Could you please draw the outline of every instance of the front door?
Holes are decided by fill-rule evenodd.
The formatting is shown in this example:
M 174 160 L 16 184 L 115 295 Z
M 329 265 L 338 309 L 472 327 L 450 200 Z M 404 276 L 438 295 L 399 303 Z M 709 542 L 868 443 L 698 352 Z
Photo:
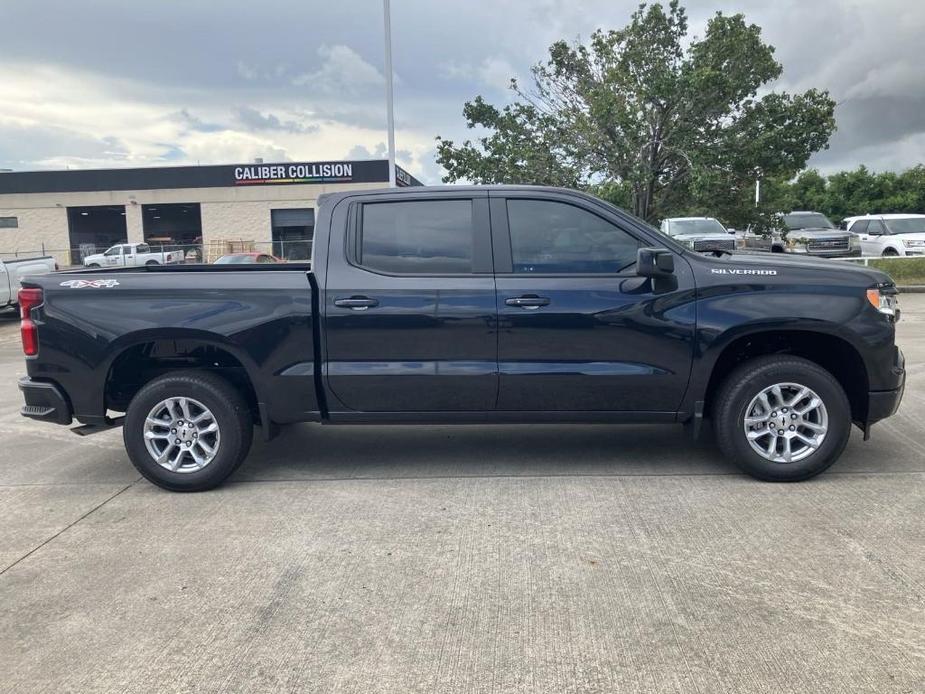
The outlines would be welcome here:
M 645 231 L 597 203 L 549 193 L 499 195 L 493 192 L 491 205 L 499 312 L 499 410 L 533 411 L 675 412 L 685 392 L 692 361 L 695 318 L 693 274 L 681 255 L 676 256 L 676 272 L 672 285 L 635 276 L 636 253 L 640 247 L 660 245 L 657 231 Z
M 324 290 L 327 384 L 336 402 L 328 404 L 335 419 L 337 412 L 449 412 L 493 410 L 498 389 L 496 313 L 487 194 L 404 194 L 400 196 L 374 195 L 350 199 L 347 223 L 332 226 Z

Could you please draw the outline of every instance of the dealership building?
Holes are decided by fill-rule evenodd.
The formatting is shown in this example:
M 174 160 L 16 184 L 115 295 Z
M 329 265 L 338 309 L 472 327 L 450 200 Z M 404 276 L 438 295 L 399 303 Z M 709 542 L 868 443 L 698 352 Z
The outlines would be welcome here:
M 45 254 L 53 255 L 60 265 L 79 264 L 85 256 L 121 243 L 148 243 L 153 249 L 186 250 L 188 259 L 214 260 L 220 254 L 242 250 L 259 250 L 292 260 L 309 258 L 318 198 L 323 193 L 379 188 L 389 185 L 389 166 L 386 160 L 265 163 L 259 160 L 249 164 L 137 168 L 130 169 L 0 172 L 0 258 Z M 396 166 L 397 186 L 422 185 L 407 172 Z

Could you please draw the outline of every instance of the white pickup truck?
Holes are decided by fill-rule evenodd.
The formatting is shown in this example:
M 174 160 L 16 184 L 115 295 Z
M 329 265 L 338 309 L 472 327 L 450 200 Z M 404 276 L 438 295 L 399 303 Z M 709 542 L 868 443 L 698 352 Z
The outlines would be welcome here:
M 121 244 L 110 247 L 104 253 L 85 256 L 83 260 L 84 267 L 91 268 L 154 265 L 183 262 L 185 255 L 183 251 L 152 252 L 150 246 L 145 243 L 134 243 L 132 244 Z
M 17 301 L 17 297 L 20 286 L 20 281 L 24 276 L 43 275 L 59 269 L 53 257 L 47 256 L 30 258 L 6 260 L 0 259 L 0 309 L 15 305 Z

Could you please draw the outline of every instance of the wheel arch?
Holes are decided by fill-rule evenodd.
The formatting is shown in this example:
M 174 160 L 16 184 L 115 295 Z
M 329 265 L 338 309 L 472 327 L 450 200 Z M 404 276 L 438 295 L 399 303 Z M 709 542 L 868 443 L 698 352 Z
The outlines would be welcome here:
M 755 357 L 782 354 L 803 357 L 819 365 L 834 376 L 846 393 L 851 407 L 852 420 L 856 422 L 866 421 L 868 402 L 869 379 L 867 367 L 857 347 L 834 330 L 762 328 L 737 335 L 728 340 L 717 353 L 710 366 L 709 376 L 703 393 L 704 413 L 709 414 L 713 407 L 716 394 L 726 377 L 738 366 Z
M 237 387 L 243 394 L 256 419 L 259 415 L 260 403 L 265 403 L 256 365 L 247 353 L 224 336 L 197 330 L 174 330 L 166 334 L 162 331 L 145 331 L 136 333 L 119 343 L 104 367 L 103 394 L 105 409 L 124 412 L 133 396 L 147 383 L 168 371 L 191 370 L 202 370 L 217 374 Z

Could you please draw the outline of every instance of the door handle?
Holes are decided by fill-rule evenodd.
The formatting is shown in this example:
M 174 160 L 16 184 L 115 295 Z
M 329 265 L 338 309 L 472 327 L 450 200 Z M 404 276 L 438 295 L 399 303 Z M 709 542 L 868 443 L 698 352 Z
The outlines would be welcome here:
M 535 310 L 543 306 L 546 306 L 550 304 L 550 299 L 545 297 L 541 297 L 534 295 L 527 295 L 519 297 L 505 299 L 505 304 L 509 306 L 518 307 L 530 310 Z
M 379 300 L 362 296 L 354 296 L 349 298 L 337 299 L 334 301 L 334 305 L 338 307 L 349 308 L 355 311 L 364 311 L 369 308 L 379 306 Z

